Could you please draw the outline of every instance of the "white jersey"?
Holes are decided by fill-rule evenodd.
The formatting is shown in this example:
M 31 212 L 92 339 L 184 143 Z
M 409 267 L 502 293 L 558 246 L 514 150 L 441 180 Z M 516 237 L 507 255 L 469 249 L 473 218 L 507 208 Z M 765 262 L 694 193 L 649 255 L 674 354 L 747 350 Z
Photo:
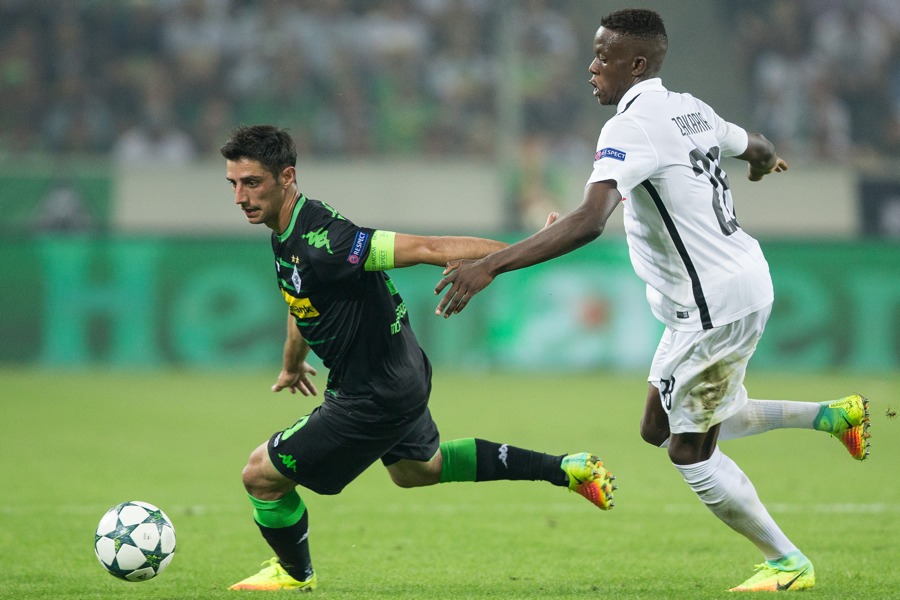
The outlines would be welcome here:
M 618 105 L 618 113 L 605 124 L 599 136 L 593 171 L 587 183 L 614 180 L 624 200 L 624 223 L 632 263 L 637 275 L 647 283 L 647 298 L 655 316 L 668 327 L 680 331 L 695 331 L 725 325 L 773 303 L 773 291 L 768 265 L 756 240 L 741 230 L 735 215 L 728 177 L 719 165 L 722 157 L 742 154 L 748 146 L 747 131 L 720 118 L 708 105 L 688 94 L 667 91 L 659 78 L 641 82 L 627 91 Z

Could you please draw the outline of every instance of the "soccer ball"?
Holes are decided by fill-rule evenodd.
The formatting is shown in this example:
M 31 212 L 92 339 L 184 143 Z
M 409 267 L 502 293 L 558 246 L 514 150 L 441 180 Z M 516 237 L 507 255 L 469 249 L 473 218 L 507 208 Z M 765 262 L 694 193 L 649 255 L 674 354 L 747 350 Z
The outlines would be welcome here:
M 99 561 L 108 572 L 116 577 L 130 581 L 143 581 L 153 578 L 165 569 L 173 559 L 176 543 L 174 527 L 165 513 L 154 505 L 139 501 L 129 501 L 117 505 L 108 510 L 99 522 L 95 535 L 95 553 Z

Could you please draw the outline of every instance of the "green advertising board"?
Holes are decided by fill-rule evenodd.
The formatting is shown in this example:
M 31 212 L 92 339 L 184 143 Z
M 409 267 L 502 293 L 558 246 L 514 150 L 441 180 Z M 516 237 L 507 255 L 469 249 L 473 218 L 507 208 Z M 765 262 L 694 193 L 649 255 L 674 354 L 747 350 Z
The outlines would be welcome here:
M 0 239 L 2 289 L 0 319 L 0 362 L 8 364 L 66 366 L 250 368 L 279 367 L 286 308 L 276 288 L 268 238 L 127 238 L 58 234 Z M 661 332 L 644 299 L 644 286 L 631 269 L 623 239 L 602 240 L 551 262 L 501 276 L 460 314 L 446 320 L 432 314 L 438 300 L 432 290 L 441 276 L 440 268 L 423 266 L 391 272 L 409 307 L 412 325 L 435 365 L 473 369 L 512 369 L 570 371 L 605 368 L 646 370 Z M 775 286 L 776 301 L 767 331 L 752 362 L 755 368 L 819 370 L 832 369 L 879 371 L 900 369 L 900 253 L 895 243 L 804 243 L 764 242 Z
M 8 167 L 0 169 L 0 210 L 4 216 L 0 229 L 3 235 L 20 235 L 24 232 L 104 232 L 109 230 L 112 199 L 113 181 L 108 167 L 85 164 L 70 164 L 63 161 L 32 166 Z

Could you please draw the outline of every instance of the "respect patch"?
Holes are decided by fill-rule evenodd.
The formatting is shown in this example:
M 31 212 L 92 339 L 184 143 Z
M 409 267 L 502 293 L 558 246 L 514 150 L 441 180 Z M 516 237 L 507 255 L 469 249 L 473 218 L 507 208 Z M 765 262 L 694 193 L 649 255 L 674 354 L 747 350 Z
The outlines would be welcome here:
M 595 161 L 599 160 L 603 158 L 610 158 L 621 161 L 624 161 L 626 157 L 626 152 L 610 147 L 606 147 L 596 152 L 594 159 Z
M 357 264 L 363 251 L 365 248 L 368 237 L 367 233 L 363 231 L 358 231 L 355 239 L 351 247 L 350 252 L 346 261 L 352 264 Z

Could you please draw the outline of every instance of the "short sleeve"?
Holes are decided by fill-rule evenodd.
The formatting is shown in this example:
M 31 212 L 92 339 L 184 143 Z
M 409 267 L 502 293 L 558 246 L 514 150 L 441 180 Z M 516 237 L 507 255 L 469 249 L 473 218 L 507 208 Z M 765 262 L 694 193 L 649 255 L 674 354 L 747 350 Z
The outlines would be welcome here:
M 745 152 L 749 143 L 749 137 L 747 132 L 742 127 L 726 121 L 723 121 L 725 128 L 720 138 L 720 146 L 723 156 L 737 156 Z
M 748 148 L 749 138 L 747 132 L 741 127 L 723 119 L 708 105 L 703 102 L 698 100 L 698 104 L 701 112 L 706 120 L 713 125 L 715 133 L 722 156 L 736 156 L 741 154 Z
M 620 193 L 624 196 L 632 189 L 650 176 L 657 168 L 659 161 L 658 156 L 648 136 L 635 120 L 621 117 L 608 121 L 601 131 L 598 141 L 597 150 L 594 157 L 593 170 L 588 180 L 587 184 L 608 180 L 615 180 Z

